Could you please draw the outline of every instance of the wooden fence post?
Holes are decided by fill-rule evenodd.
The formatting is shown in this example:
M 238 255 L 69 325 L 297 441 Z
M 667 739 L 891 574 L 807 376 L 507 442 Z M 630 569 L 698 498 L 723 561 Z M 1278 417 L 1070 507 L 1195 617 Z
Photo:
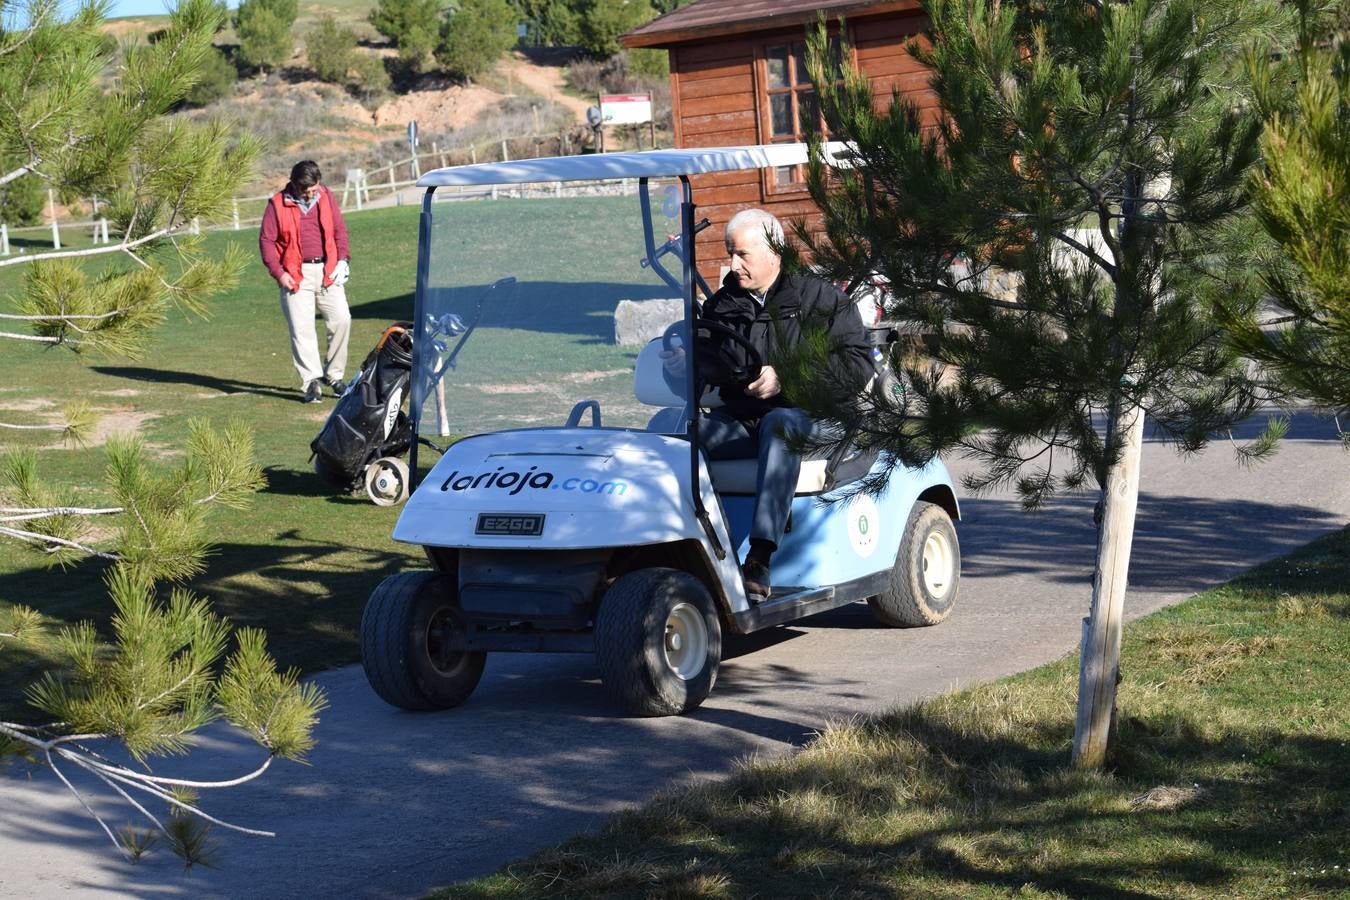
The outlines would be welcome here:
M 6 256 L 10 255 L 10 249 L 7 225 L 0 223 L 0 255 Z
M 510 161 L 506 139 L 502 139 L 501 144 L 502 162 Z
M 103 244 L 108 244 L 109 242 L 108 221 L 105 216 L 100 219 L 101 236 Z
M 239 214 L 238 199 L 233 197 L 232 202 L 232 222 L 233 230 L 237 231 L 241 229 Z

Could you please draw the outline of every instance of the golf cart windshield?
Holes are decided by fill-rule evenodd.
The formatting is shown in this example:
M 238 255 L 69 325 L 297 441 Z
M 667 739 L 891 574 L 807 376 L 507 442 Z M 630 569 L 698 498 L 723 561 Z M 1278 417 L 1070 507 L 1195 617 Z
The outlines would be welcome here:
M 695 282 L 707 293 L 693 265 L 694 234 L 709 222 L 695 215 L 690 178 L 733 172 L 757 185 L 759 171 L 806 162 L 806 144 L 771 145 L 584 155 L 454 167 L 427 172 L 417 183 L 425 189 L 419 243 L 411 416 L 419 434 L 433 441 L 508 429 L 572 425 L 626 428 L 681 435 L 689 433 L 685 420 L 694 374 L 665 373 L 661 353 L 680 344 L 671 323 L 692 323 Z M 845 145 L 827 142 L 821 149 L 826 161 L 836 165 L 849 159 Z
M 645 392 L 635 391 L 635 363 L 650 339 L 684 315 L 682 252 L 679 245 L 681 192 L 678 179 L 649 179 L 645 212 L 638 179 L 578 183 L 475 185 L 468 189 L 441 188 L 424 210 L 414 381 L 412 397 L 419 433 L 433 439 L 528 427 L 562 426 L 588 400 L 577 424 L 680 432 L 679 415 L 661 411 L 683 406 L 684 380 L 659 378 Z M 666 276 L 648 261 L 644 224 L 648 224 Z

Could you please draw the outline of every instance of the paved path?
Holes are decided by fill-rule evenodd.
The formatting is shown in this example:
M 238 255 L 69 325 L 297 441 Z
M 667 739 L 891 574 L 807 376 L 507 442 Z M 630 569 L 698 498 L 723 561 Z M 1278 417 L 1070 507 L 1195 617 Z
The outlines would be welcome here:
M 960 533 L 965 560 L 960 605 L 950 621 L 932 629 L 900 631 L 877 628 L 861 603 L 731 644 L 716 690 L 704 707 L 689 717 L 657 720 L 622 719 L 608 706 L 588 656 L 493 656 L 477 694 L 460 710 L 423 716 L 395 711 L 374 699 L 358 666 L 320 675 L 330 701 L 309 768 L 283 763 L 260 782 L 206 801 L 211 810 L 235 822 L 279 831 L 277 839 L 220 838 L 219 869 L 186 871 L 163 849 L 137 866 L 122 862 L 79 808 L 46 773 L 0 780 L 0 897 L 418 897 L 430 888 L 484 873 L 577 831 L 597 827 L 607 815 L 641 802 L 663 788 L 723 773 L 746 754 L 777 755 L 799 745 L 833 719 L 932 696 L 950 687 L 1001 677 L 1072 651 L 1088 601 L 1093 540 L 1089 497 L 1062 500 L 1036 516 L 1023 515 L 1006 495 L 964 502 Z M 1147 444 L 1128 610 L 1134 617 L 1176 601 L 1346 523 L 1350 513 L 1350 462 L 1329 424 L 1301 415 L 1277 458 L 1252 472 L 1241 469 L 1223 444 L 1187 462 L 1157 443 Z M 217 761 L 229 773 L 251 766 L 233 748 L 212 743 L 193 771 Z

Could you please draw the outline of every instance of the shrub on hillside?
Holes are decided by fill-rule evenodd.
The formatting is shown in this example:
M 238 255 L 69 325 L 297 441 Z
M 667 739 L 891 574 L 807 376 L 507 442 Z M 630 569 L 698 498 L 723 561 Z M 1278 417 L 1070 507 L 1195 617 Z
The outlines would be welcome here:
M 321 81 L 338 84 L 346 83 L 356 55 L 357 37 L 351 29 L 340 27 L 331 15 L 324 15 L 306 37 L 305 45 L 310 67 Z
M 513 0 L 513 4 L 530 30 L 530 38 L 534 43 L 558 46 L 574 46 L 580 43 L 580 17 L 574 3 L 567 0 Z
M 239 57 L 245 64 L 264 70 L 278 68 L 290 60 L 294 47 L 291 30 L 298 13 L 297 0 L 242 0 L 235 16 L 236 32 L 240 43 Z
M 566 69 L 565 78 L 572 89 L 584 95 L 650 93 L 653 101 L 653 115 L 658 129 L 666 130 L 671 127 L 671 100 L 668 74 L 654 75 L 640 69 L 641 64 L 634 61 L 635 51 L 626 50 L 604 60 L 580 59 L 573 62 Z M 666 55 L 664 51 L 657 51 L 662 58 Z
M 358 52 L 354 54 L 351 63 L 349 84 L 365 106 L 370 106 L 377 103 L 388 93 L 391 83 L 391 78 L 382 60 L 378 57 Z
M 579 6 L 580 18 L 580 45 L 587 54 L 597 58 L 607 58 L 622 50 L 619 39 L 623 34 L 656 17 L 657 13 L 647 0 L 584 0 Z
M 437 0 L 379 0 L 378 6 L 370 12 L 368 20 L 379 33 L 393 42 L 398 50 L 400 59 L 416 71 L 423 71 L 431 59 L 438 42 L 441 24 L 441 3 Z
M 231 94 L 238 79 L 238 72 L 236 66 L 226 53 L 217 47 L 213 47 L 208 53 L 198 73 L 198 81 L 188 92 L 185 98 L 186 104 L 194 106 L 204 106 Z
M 445 22 L 435 57 L 441 65 L 452 73 L 467 80 L 471 80 L 491 68 L 500 57 L 516 43 L 517 13 L 505 0 L 462 0 L 457 11 Z
M 664 80 L 669 78 L 669 55 L 666 49 L 637 48 L 624 51 L 627 61 L 627 67 L 634 75 L 651 77 Z

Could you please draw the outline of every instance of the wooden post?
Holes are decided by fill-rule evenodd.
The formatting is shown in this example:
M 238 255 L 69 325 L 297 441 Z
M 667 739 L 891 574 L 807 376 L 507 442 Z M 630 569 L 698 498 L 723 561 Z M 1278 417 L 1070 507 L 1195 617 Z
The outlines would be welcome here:
M 109 243 L 108 221 L 105 216 L 100 219 L 101 235 L 101 241 L 104 245 Z
M 476 155 L 476 149 L 475 145 L 471 144 L 470 148 L 471 164 L 477 164 Z
M 238 202 L 237 198 L 232 198 L 232 222 L 233 230 L 237 231 L 241 229 Z
M 49 200 L 50 224 L 52 237 L 53 249 L 60 250 L 61 248 L 60 238 L 56 212 L 54 190 L 48 189 Z
M 433 151 L 436 155 L 441 168 L 447 168 L 447 162 L 445 154 L 441 151 L 437 142 L 433 142 Z
M 507 143 L 506 139 L 502 139 L 501 144 L 502 162 L 510 161 Z
M 0 255 L 6 256 L 10 255 L 10 249 L 7 225 L 0 223 Z
M 1096 768 L 1103 765 L 1114 712 L 1119 666 L 1123 609 L 1138 497 L 1144 414 L 1137 405 L 1122 410 L 1116 425 L 1123 437 L 1120 457 L 1107 473 L 1103 513 L 1099 533 L 1093 596 L 1089 615 L 1085 622 L 1080 667 L 1079 696 L 1073 750 L 1073 763 L 1080 768 Z

